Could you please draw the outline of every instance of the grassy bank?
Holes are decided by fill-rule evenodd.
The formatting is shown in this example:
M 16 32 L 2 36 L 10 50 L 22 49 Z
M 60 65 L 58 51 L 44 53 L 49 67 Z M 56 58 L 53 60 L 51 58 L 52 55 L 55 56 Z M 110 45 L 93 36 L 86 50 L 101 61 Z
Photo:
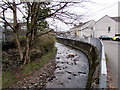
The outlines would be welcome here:
M 31 61 L 30 63 L 25 65 L 19 64 L 18 60 L 17 59 L 19 58 L 17 54 L 16 57 L 14 53 L 17 53 L 17 49 L 14 48 L 14 49 L 11 48 L 5 51 L 4 52 L 2 62 L 2 70 L 3 68 L 2 77 L 2 87 L 5 88 L 9 87 L 10 86 L 16 82 L 20 80 L 34 72 L 36 70 L 41 68 L 46 64 L 53 59 L 56 54 L 56 49 L 54 44 L 55 42 L 55 38 L 50 34 L 46 34 L 38 38 L 36 38 L 35 43 L 31 49 L 31 55 L 30 53 Z
M 55 57 L 56 53 L 56 49 L 54 46 L 53 50 L 52 50 L 41 57 L 39 61 L 34 61 L 29 64 L 25 65 L 21 68 L 23 68 L 23 72 L 26 76 L 27 75 L 31 74 L 34 70 L 42 68 L 45 64 L 49 63 L 49 61 L 50 61 Z
M 30 63 L 21 67 L 21 70 L 17 73 L 19 74 L 21 72 L 23 76 L 21 77 L 16 77 L 15 73 L 14 73 L 11 71 L 7 71 L 2 73 L 2 88 L 6 88 L 12 85 L 16 82 L 20 80 L 34 72 L 35 70 L 40 69 L 46 64 L 50 62 L 54 57 L 56 54 L 56 49 L 54 46 L 53 50 L 52 50 L 41 57 L 40 60 L 36 61 L 33 61 Z

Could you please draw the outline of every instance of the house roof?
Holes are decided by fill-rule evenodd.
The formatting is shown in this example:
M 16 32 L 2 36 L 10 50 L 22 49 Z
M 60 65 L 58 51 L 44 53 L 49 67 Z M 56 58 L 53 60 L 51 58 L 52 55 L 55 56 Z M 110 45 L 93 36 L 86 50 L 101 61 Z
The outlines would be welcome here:
M 72 28 L 70 29 L 72 29 L 76 28 L 81 27 L 90 21 L 86 21 L 88 22 L 81 23 L 78 25 Z
M 97 21 L 96 20 L 96 24 L 98 22 L 105 17 L 109 17 L 110 18 L 114 21 L 116 22 L 120 22 L 120 17 L 111 17 L 107 15 L 104 16 Z
M 120 22 L 120 17 L 110 17 L 117 22 Z

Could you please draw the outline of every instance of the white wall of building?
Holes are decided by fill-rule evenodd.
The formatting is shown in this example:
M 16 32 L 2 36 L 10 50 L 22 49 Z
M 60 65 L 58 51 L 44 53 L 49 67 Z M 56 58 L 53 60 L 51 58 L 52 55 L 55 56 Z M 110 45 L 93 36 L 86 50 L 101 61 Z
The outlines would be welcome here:
M 75 27 L 69 30 L 72 32 L 70 34 L 73 36 L 80 36 L 80 32 L 78 31 L 82 28 L 81 27 L 77 27 L 79 26 Z
M 95 22 L 96 21 L 92 20 L 88 22 L 81 27 L 82 30 L 79 32 L 81 32 L 81 36 L 85 35 L 86 36 L 94 36 L 93 33 L 93 29 Z
M 116 34 L 120 33 L 120 22 L 116 22 L 116 28 L 115 32 Z
M 71 35 L 76 36 L 88 36 L 97 37 L 97 38 L 101 36 L 102 35 L 106 35 L 110 37 L 114 37 L 116 33 L 117 34 L 120 33 L 120 25 L 119 27 L 120 23 L 120 22 L 118 22 L 114 20 L 110 17 L 106 15 L 105 17 L 104 15 L 104 17 L 100 19 L 96 22 L 93 20 L 91 20 L 87 22 L 81 26 L 78 26 L 71 29 Z
M 117 22 L 112 19 L 108 16 L 107 15 L 105 16 L 96 22 L 95 27 L 94 25 L 95 29 L 95 37 L 98 37 L 102 35 L 106 35 L 112 37 L 114 37 L 116 32 L 117 32 L 117 26 L 118 28 L 117 23 Z M 108 30 L 110 27 L 110 31 Z

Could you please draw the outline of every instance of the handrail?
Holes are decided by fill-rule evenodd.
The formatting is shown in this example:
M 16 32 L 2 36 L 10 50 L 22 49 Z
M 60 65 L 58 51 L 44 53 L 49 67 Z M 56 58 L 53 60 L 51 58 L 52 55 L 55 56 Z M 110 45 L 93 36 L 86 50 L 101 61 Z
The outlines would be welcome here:
M 101 59 L 101 67 L 100 71 L 101 69 L 100 73 L 100 77 L 99 81 L 100 83 L 99 88 L 107 88 L 107 73 L 106 60 L 105 55 L 104 46 L 102 42 L 103 41 L 100 41 L 102 45 Z

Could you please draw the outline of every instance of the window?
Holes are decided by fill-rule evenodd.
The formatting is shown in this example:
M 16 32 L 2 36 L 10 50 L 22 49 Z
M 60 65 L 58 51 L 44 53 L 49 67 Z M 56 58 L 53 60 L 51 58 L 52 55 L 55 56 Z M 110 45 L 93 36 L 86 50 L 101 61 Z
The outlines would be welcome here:
M 111 27 L 108 27 L 108 33 L 110 33 Z

